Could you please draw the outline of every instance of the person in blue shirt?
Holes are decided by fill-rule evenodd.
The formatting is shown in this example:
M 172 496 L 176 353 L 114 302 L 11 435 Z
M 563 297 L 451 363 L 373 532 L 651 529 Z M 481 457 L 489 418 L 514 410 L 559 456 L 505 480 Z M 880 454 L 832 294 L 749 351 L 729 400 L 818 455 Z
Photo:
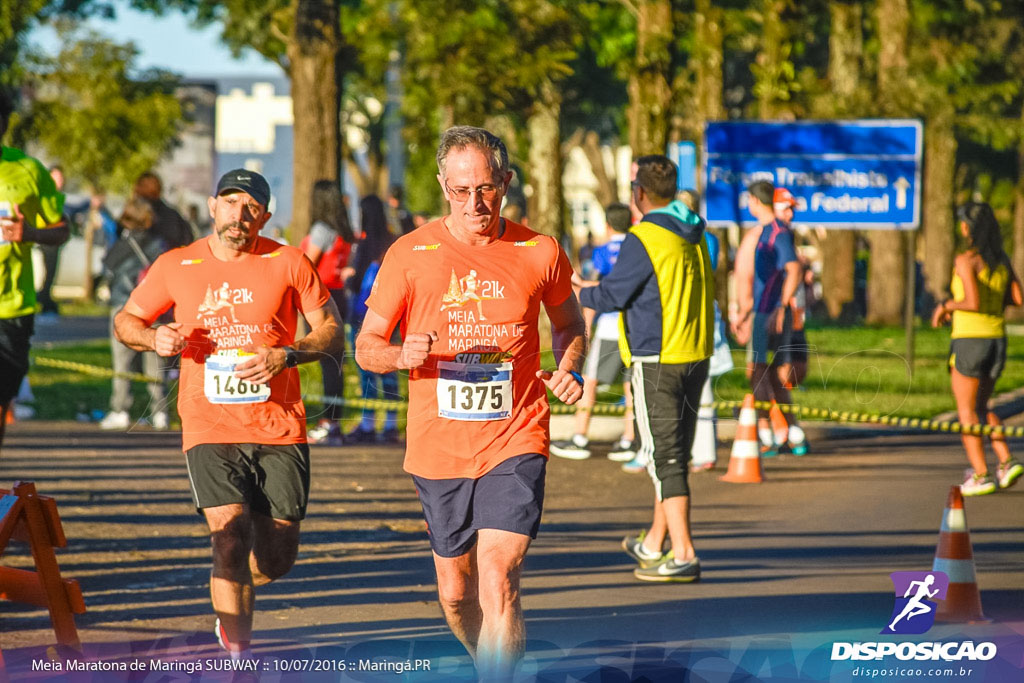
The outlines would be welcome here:
M 591 457 L 591 452 L 587 435 L 599 385 L 612 383 L 622 377 L 626 411 L 624 417 L 623 434 L 607 455 L 610 460 L 627 463 L 635 460 L 633 412 L 629 373 L 622 359 L 619 348 L 619 313 L 607 312 L 597 317 L 591 332 L 591 344 L 582 373 L 584 380 L 584 393 L 576 407 L 573 435 L 571 439 L 551 441 L 550 454 L 567 459 L 582 460 Z M 595 286 L 598 279 L 610 273 L 618 257 L 619 251 L 631 226 L 631 209 L 626 204 L 614 203 L 605 208 L 607 240 L 604 244 L 593 248 L 586 266 L 581 258 L 581 273 L 583 280 L 576 283 L 582 286 Z M 625 471 L 643 471 L 646 466 L 642 464 L 637 468 Z
M 792 305 L 802 278 L 802 267 L 796 254 L 792 230 L 786 224 L 776 219 L 774 208 L 775 187 L 772 183 L 764 180 L 752 183 L 748 188 L 748 207 L 758 224 L 754 231 L 761 230 L 754 252 L 753 321 L 747 358 L 750 369 L 751 388 L 757 401 L 769 402 L 774 399 L 781 404 L 791 403 L 790 393 L 782 384 L 775 369 L 770 367 L 775 353 L 792 328 Z M 766 410 L 759 410 L 758 429 L 771 431 Z M 777 444 L 762 451 L 763 457 L 777 454 Z

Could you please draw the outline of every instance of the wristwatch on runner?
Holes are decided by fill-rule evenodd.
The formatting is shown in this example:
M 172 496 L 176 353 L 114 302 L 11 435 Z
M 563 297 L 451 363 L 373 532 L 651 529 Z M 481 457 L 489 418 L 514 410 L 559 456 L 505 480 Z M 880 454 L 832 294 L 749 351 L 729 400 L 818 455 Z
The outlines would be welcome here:
M 298 363 L 298 357 L 297 352 L 293 347 L 287 346 L 283 347 L 286 353 L 285 364 L 287 368 L 293 368 L 297 367 Z

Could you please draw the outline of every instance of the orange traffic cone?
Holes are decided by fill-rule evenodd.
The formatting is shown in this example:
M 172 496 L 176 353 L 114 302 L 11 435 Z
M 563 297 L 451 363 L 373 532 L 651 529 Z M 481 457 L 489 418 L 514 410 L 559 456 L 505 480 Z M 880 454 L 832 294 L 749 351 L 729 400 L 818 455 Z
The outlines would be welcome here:
M 775 444 L 780 447 L 785 445 L 788 441 L 789 429 L 789 425 L 777 402 L 773 398 L 771 405 L 769 416 Z
M 936 621 L 977 623 L 991 621 L 983 615 L 979 590 L 976 581 L 974 560 L 960 486 L 951 486 L 948 501 L 943 516 L 938 544 L 932 570 L 945 572 L 949 579 L 949 586 L 945 600 L 940 603 L 936 612 Z
M 744 399 L 739 418 L 727 473 L 719 479 L 723 481 L 734 483 L 761 483 L 764 479 L 763 469 L 761 463 L 757 431 L 757 415 L 754 406 L 754 398 L 753 394 L 747 394 Z

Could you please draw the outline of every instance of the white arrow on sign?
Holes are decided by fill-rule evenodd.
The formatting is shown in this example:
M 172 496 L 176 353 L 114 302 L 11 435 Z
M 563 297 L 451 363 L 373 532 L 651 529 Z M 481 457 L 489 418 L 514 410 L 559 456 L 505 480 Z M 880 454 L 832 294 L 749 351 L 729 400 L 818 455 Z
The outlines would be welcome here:
M 901 176 L 893 183 L 896 190 L 896 209 L 905 209 L 907 204 L 907 191 L 910 186 L 909 180 Z

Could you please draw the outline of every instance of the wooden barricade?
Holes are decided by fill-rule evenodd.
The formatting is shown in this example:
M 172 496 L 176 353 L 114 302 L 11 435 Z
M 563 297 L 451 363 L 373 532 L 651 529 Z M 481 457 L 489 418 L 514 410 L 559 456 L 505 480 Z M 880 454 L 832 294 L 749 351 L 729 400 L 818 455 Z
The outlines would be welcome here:
M 49 612 L 58 644 L 82 651 L 74 619 L 74 614 L 82 614 L 87 610 L 77 580 L 62 579 L 54 551 L 67 545 L 54 498 L 37 494 L 34 484 L 30 482 L 16 482 L 11 490 L 0 489 L 0 557 L 11 539 L 29 543 L 36 570 L 31 571 L 0 566 L 0 598 L 46 608 Z

